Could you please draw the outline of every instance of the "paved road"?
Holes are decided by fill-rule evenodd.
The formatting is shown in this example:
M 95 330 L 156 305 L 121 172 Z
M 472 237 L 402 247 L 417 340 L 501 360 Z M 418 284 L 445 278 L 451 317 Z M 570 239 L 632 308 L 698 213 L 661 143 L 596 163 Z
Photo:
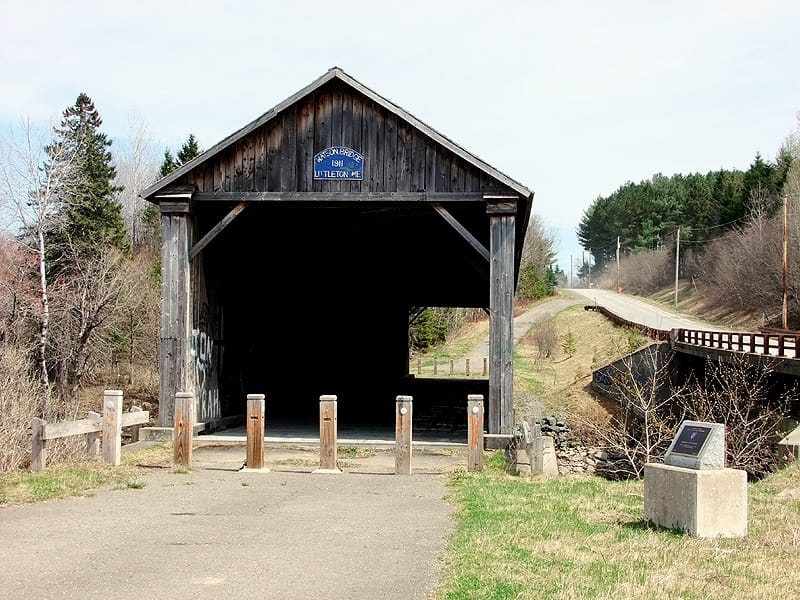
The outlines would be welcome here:
M 594 289 L 576 289 L 568 290 L 585 298 L 587 303 L 601 305 L 624 319 L 635 322 L 648 327 L 665 330 L 676 328 L 682 328 L 708 330 L 726 330 L 726 328 L 711 324 L 698 319 L 674 312 L 631 295 L 619 294 L 608 290 Z
M 410 476 L 394 476 L 394 454 L 347 461 L 342 474 L 312 474 L 318 453 L 290 457 L 267 447 L 268 473 L 240 471 L 245 453 L 243 446 L 196 448 L 192 473 L 173 473 L 170 468 L 154 469 L 142 479 L 143 489 L 99 490 L 94 496 L 0 508 L 0 596 L 5 600 L 25 600 L 107 598 L 146 600 L 260 599 L 291 600 L 423 600 L 434 587 L 442 566 L 439 561 L 453 527 L 445 474 L 466 460 L 464 455 L 435 451 L 419 456 L 420 471 Z

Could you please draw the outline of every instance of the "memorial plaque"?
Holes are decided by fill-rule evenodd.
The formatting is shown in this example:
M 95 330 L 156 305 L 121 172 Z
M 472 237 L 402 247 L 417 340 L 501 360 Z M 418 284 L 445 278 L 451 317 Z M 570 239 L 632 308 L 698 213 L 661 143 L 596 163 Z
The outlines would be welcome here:
M 711 431 L 711 426 L 691 425 L 684 426 L 671 450 L 672 454 L 676 454 L 684 456 L 695 457 L 699 456 L 706 441 Z
M 725 465 L 725 429 L 723 424 L 694 421 L 687 420 L 683 422 L 665 455 L 664 464 L 693 469 L 723 469 Z

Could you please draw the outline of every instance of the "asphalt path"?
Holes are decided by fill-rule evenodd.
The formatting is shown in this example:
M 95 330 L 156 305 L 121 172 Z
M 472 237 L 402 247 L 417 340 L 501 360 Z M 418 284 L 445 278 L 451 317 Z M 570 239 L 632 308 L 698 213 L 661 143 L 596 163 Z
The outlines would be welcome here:
M 0 508 L 0 599 L 25 600 L 108 598 L 146 600 L 250 599 L 309 600 L 351 599 L 424 600 L 435 586 L 442 566 L 440 560 L 453 527 L 451 504 L 446 501 L 446 474 L 465 460 L 465 456 L 439 451 L 420 457 L 421 468 L 409 476 L 393 476 L 394 456 L 380 454 L 361 461 L 346 461 L 342 474 L 313 473 L 314 457 L 295 450 L 266 449 L 270 473 L 241 470 L 245 453 L 243 446 L 196 448 L 191 473 L 174 472 L 171 468 L 157 468 L 140 479 L 141 488 L 101 489 L 85 497 Z

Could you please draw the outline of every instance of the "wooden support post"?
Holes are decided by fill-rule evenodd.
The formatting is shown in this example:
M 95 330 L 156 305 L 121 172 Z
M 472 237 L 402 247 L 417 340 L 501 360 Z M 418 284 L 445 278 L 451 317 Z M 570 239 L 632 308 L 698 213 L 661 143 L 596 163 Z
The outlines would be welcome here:
M 46 466 L 47 453 L 46 448 L 46 441 L 44 438 L 44 430 L 46 423 L 42 418 L 34 417 L 32 420 L 32 438 L 31 471 L 42 471 Z
M 515 229 L 516 199 L 507 197 L 487 197 L 487 211 L 490 221 L 490 327 L 489 346 L 490 360 L 489 371 L 488 428 L 490 433 L 512 434 L 513 429 L 513 307 L 515 272 L 514 252 L 515 248 Z
M 483 395 L 477 394 L 468 396 L 468 471 L 482 471 L 484 464 L 484 399 Z
M 265 410 L 265 394 L 248 394 L 247 399 L 246 446 L 246 467 L 249 469 L 255 469 L 264 470 L 264 446 L 265 424 L 264 418 Z
M 161 259 L 161 302 L 159 370 L 160 376 L 159 415 L 159 426 L 168 427 L 174 423 L 174 401 L 178 392 L 187 393 L 195 389 L 193 361 L 190 351 L 191 331 L 191 274 L 189 256 L 189 248 L 191 241 L 191 218 L 189 204 L 191 193 L 187 192 L 166 193 L 156 196 L 161 215 L 162 252 Z
M 139 436 L 142 425 L 140 424 L 136 424 L 130 426 L 131 443 L 135 443 L 139 441 Z M 144 410 L 140 407 L 132 405 L 129 410 L 130 413 L 142 412 Z
M 194 394 L 189 392 L 178 392 L 175 394 L 174 413 L 173 454 L 174 464 L 178 466 L 191 467 L 192 459 L 192 447 L 194 416 Z
M 96 457 L 100 455 L 101 449 L 101 432 L 99 431 L 87 433 L 87 456 L 92 457 Z M 88 411 L 87 416 L 90 419 L 98 419 L 103 418 L 101 414 L 94 411 Z
M 470 375 L 470 360 L 471 359 L 467 358 L 465 360 L 465 374 L 468 378 Z
M 103 404 L 102 441 L 103 463 L 117 466 L 120 464 L 121 451 L 121 437 L 122 431 L 121 420 L 122 414 L 123 392 L 120 390 L 105 390 Z
M 412 396 L 397 395 L 396 400 L 396 437 L 395 460 L 395 474 L 400 475 L 411 475 L 412 445 Z
M 488 373 L 488 361 L 487 357 L 483 357 L 483 364 L 482 377 L 486 377 Z
M 340 472 L 337 463 L 337 395 L 322 395 L 320 398 L 320 468 L 313 471 L 320 473 L 331 473 Z

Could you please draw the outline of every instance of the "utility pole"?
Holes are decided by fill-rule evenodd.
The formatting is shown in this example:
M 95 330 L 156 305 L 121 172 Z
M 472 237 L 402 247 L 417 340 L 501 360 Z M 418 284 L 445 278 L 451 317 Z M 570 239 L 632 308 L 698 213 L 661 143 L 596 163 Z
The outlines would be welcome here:
M 617 280 L 617 293 L 621 293 L 620 278 L 620 238 L 618 235 L 617 239 L 616 256 Z
M 788 237 L 787 197 L 785 194 L 783 200 L 783 265 L 782 278 L 783 294 L 782 317 L 782 325 L 783 329 L 788 329 L 788 304 L 787 281 L 788 255 L 788 249 L 787 245 Z
M 573 257 L 574 256 L 570 255 L 570 270 L 569 287 L 572 288 L 573 286 Z
M 679 270 L 679 262 L 680 230 L 679 226 L 677 230 L 676 241 L 676 248 L 675 271 L 675 280 L 674 303 L 675 307 L 677 310 L 678 302 L 678 292 Z

